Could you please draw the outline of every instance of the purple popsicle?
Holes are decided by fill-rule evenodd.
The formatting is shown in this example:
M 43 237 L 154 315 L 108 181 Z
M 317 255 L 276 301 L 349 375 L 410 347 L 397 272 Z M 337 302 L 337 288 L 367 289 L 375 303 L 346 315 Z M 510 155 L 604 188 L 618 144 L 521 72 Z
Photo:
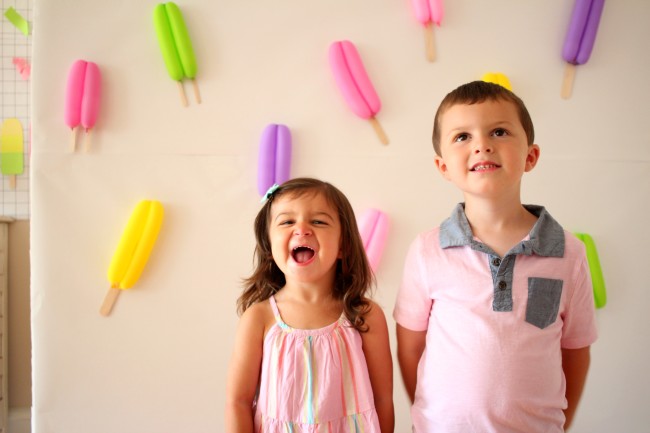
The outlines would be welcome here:
M 269 124 L 263 131 L 260 143 L 258 165 L 258 193 L 263 196 L 273 184 L 281 184 L 289 179 L 292 148 L 292 144 L 291 133 L 287 126 L 279 124 Z
M 584 64 L 589 60 L 593 47 L 604 5 L 604 0 L 576 0 L 575 2 L 570 24 L 565 40 L 562 55 L 563 59 L 568 63 L 562 87 L 561 96 L 566 99 L 570 97 L 575 76 L 575 66 Z
M 587 62 L 591 54 L 604 4 L 604 0 L 576 0 L 574 7 L 570 25 L 566 37 L 562 55 L 564 60 L 572 64 L 580 65 Z

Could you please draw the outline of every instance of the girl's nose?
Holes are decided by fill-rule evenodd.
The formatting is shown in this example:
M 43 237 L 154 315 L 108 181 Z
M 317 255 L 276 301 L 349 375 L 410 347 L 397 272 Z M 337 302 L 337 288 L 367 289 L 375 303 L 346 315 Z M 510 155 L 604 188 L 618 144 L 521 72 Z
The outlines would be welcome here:
M 294 235 L 301 236 L 311 235 L 312 231 L 308 224 L 303 222 L 299 222 L 295 224 L 294 229 Z

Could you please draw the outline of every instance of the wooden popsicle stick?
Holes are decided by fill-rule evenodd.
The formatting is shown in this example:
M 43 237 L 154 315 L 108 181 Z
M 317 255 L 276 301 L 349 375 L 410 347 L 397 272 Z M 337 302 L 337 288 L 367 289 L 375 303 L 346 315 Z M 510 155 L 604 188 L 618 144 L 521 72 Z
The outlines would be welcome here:
M 16 175 L 12 175 L 14 174 L 10 175 L 9 176 L 9 185 L 12 190 L 16 189 Z
M 185 107 L 189 106 L 188 105 L 188 101 L 184 90 L 183 85 L 181 81 L 177 81 L 181 98 L 182 104 Z
M 115 303 L 120 294 L 121 289 L 115 287 L 111 287 L 105 297 L 100 309 L 100 314 L 106 317 L 110 314 Z
M 78 127 L 73 127 L 71 133 L 72 131 L 71 140 L 71 149 L 72 153 L 74 153 L 76 149 L 77 133 Z
M 573 85 L 575 77 L 576 71 L 576 65 L 569 63 L 567 63 L 564 74 L 561 91 L 561 97 L 564 99 L 568 99 L 571 97 Z
M 382 144 L 387 145 L 389 144 L 388 138 L 385 133 L 383 129 L 377 120 L 374 117 L 369 119 L 370 122 L 378 137 Z
M 435 44 L 434 31 L 432 23 L 428 23 L 424 30 L 425 32 L 425 37 L 426 57 L 429 62 L 434 62 L 436 57 Z
M 201 98 L 198 85 L 195 79 L 191 79 L 194 91 L 195 98 L 198 104 L 201 104 Z
M 86 134 L 84 138 L 84 153 L 88 153 L 89 150 L 91 145 L 91 134 L 92 128 L 86 130 Z

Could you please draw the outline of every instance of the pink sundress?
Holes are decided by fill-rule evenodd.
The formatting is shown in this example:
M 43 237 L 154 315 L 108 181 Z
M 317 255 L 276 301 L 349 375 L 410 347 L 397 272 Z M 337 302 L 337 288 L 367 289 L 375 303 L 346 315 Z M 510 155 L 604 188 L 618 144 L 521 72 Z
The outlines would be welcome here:
M 347 432 L 380 433 L 378 418 L 374 406 L 373 395 L 366 363 L 360 334 L 343 315 L 335 322 L 323 328 L 311 330 L 294 329 L 283 322 L 273 295 L 269 300 L 277 322 L 268 332 L 264 341 L 261 377 L 255 412 L 255 431 L 259 433 L 343 433 Z

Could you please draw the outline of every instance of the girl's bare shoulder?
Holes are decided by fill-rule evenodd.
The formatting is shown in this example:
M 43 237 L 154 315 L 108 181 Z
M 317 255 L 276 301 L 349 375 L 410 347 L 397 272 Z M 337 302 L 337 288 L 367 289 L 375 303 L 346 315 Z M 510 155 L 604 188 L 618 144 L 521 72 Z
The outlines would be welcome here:
M 249 307 L 241 316 L 241 321 L 249 326 L 260 329 L 263 329 L 263 334 L 266 335 L 267 331 L 272 327 L 275 322 L 274 314 L 268 299 L 258 302 Z
M 386 327 L 386 321 L 385 314 L 381 306 L 376 302 L 374 300 L 368 299 L 369 309 L 365 316 L 366 323 L 370 326 L 375 325 L 379 325 L 382 327 Z

